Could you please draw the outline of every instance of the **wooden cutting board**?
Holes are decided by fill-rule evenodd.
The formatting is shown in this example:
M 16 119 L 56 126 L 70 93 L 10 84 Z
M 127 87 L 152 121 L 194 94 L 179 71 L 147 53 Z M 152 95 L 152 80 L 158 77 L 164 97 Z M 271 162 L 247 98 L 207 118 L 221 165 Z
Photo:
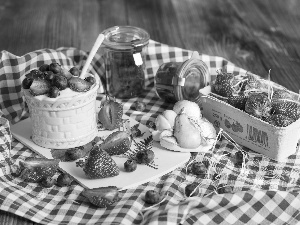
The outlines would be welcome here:
M 94 188 L 106 186 L 118 186 L 121 190 L 131 188 L 155 179 L 172 171 L 187 162 L 190 157 L 190 153 L 182 152 L 176 152 L 168 150 L 160 146 L 159 142 L 154 141 L 152 149 L 155 154 L 154 162 L 157 169 L 152 168 L 146 165 L 138 164 L 137 169 L 133 172 L 124 172 L 124 162 L 128 159 L 114 156 L 113 157 L 120 169 L 120 173 L 118 176 L 114 177 L 99 179 L 88 179 L 81 168 L 76 166 L 76 162 L 59 162 L 60 169 L 71 175 L 76 180 L 83 186 L 87 188 Z M 29 118 L 11 126 L 12 135 L 23 144 L 34 151 L 41 156 L 51 159 L 52 158 L 51 149 L 44 148 L 37 145 L 31 140 L 31 120 Z M 139 129 L 144 133 L 143 137 L 134 139 L 138 142 L 151 135 L 149 129 L 145 126 L 139 123 Z M 122 118 L 130 120 L 130 127 L 138 123 L 138 122 L 125 115 Z M 99 136 L 106 136 L 113 131 L 98 131 Z M 133 149 L 135 147 L 132 143 Z

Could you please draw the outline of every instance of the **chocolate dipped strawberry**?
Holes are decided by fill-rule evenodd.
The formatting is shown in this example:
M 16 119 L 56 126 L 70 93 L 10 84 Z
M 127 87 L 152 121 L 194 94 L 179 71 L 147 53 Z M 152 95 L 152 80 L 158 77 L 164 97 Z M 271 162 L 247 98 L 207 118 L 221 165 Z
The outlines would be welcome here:
M 117 128 L 120 128 L 122 124 L 123 108 L 122 104 L 119 103 L 115 101 L 116 100 L 108 97 L 103 103 L 101 108 L 98 114 L 98 119 L 105 129 L 109 130 L 113 130 Z
M 131 138 L 130 134 L 124 131 L 115 131 L 108 136 L 101 145 L 101 149 L 105 150 L 109 155 L 118 155 L 123 154 L 129 150 L 132 142 L 132 138 Z
M 25 161 L 20 161 L 20 165 L 22 169 L 22 171 L 20 177 L 26 181 L 29 182 L 39 182 L 48 177 L 53 177 L 57 171 L 59 162 L 60 161 L 56 159 L 36 158 L 30 157 L 25 159 Z
M 118 189 L 116 186 L 110 186 L 106 187 L 102 187 L 91 189 L 85 189 L 82 193 L 82 195 L 86 197 L 89 201 L 91 203 L 96 206 L 101 208 L 105 208 L 112 205 L 120 199 Z
M 83 166 L 83 170 L 88 178 L 93 179 L 103 178 L 116 176 L 119 175 L 119 169 L 116 163 L 107 152 L 103 150 L 98 146 L 94 146 L 94 147 L 89 154 Z

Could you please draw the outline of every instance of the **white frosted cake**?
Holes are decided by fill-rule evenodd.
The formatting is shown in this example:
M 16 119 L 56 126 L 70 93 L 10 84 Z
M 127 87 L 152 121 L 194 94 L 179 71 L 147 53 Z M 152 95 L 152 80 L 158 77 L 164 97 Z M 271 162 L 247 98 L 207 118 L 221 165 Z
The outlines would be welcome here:
M 96 75 L 96 81 L 87 92 L 78 92 L 74 91 L 69 88 L 60 91 L 60 95 L 55 98 L 51 98 L 46 95 L 40 95 L 34 96 L 30 90 L 31 89 L 24 89 L 24 94 L 29 110 L 30 116 L 32 123 L 32 138 L 33 142 L 42 147 L 54 149 L 64 149 L 76 147 L 84 145 L 93 140 L 97 134 L 96 98 L 100 80 Z

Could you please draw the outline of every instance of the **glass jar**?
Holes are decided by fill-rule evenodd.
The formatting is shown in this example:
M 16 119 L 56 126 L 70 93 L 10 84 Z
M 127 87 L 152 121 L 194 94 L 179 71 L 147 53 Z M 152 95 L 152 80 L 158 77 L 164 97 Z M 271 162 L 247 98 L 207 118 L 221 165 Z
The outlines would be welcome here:
M 160 65 L 155 77 L 155 86 L 156 92 L 159 97 L 167 102 L 172 103 L 182 100 L 187 100 L 197 102 L 200 97 L 199 90 L 203 88 L 209 84 L 210 78 L 208 66 L 201 60 L 197 58 L 191 58 L 183 62 L 170 62 Z
M 102 32 L 105 37 L 103 43 L 103 48 L 105 60 L 106 88 L 107 94 L 108 94 L 117 98 L 125 99 L 137 97 L 144 91 L 145 85 L 145 60 L 147 48 L 150 36 L 146 31 L 138 27 L 126 26 L 114 26 Z

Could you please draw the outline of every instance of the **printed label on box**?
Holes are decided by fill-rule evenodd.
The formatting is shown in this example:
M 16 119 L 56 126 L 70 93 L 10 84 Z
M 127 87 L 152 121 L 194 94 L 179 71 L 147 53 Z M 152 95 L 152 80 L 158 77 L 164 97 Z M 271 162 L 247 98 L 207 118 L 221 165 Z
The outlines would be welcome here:
M 262 149 L 269 152 L 270 150 L 269 142 L 269 138 L 267 132 L 261 130 L 254 126 L 244 122 L 245 121 L 239 121 L 233 118 L 228 115 L 221 112 L 213 108 L 212 111 L 213 112 L 209 115 L 207 119 L 212 121 L 213 124 L 217 130 L 221 128 L 232 138 L 239 144 L 246 144 L 243 142 L 247 142 L 252 145 L 256 145 L 257 146 L 262 150 Z M 240 138 L 241 142 L 239 140 Z

